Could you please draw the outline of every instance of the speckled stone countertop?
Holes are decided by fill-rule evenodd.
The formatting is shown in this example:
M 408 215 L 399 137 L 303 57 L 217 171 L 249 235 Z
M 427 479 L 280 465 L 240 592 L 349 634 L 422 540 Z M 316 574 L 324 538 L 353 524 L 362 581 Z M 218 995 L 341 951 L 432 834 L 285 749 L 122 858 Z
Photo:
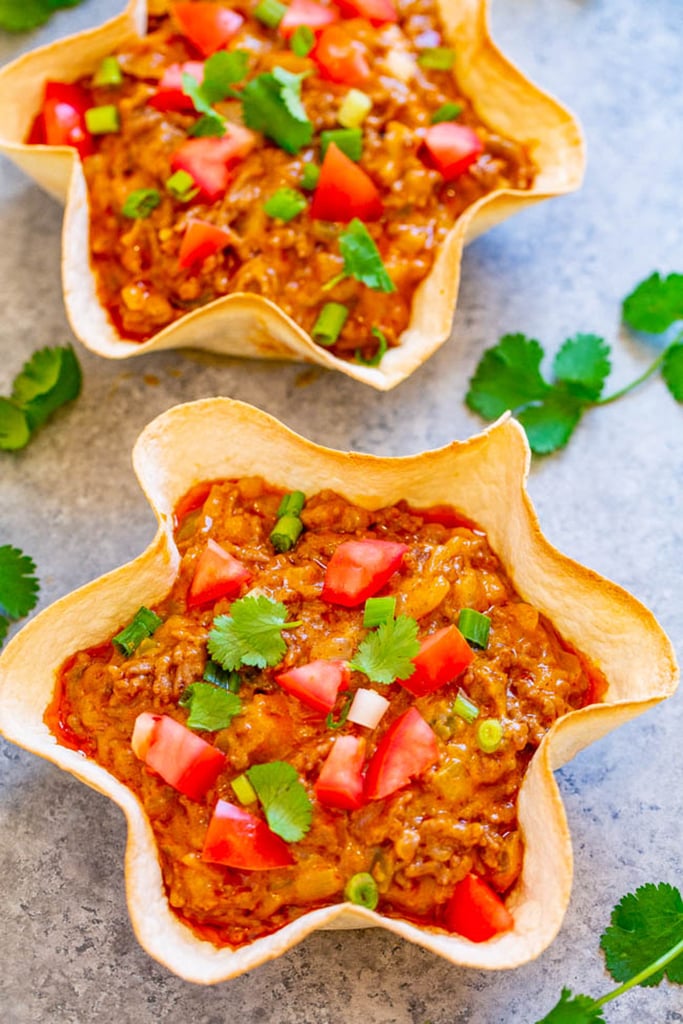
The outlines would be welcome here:
M 590 157 L 583 190 L 526 211 L 474 243 L 467 251 L 452 339 L 408 381 L 383 395 L 341 376 L 292 364 L 250 362 L 171 352 L 121 363 L 99 359 L 77 346 L 85 377 L 82 395 L 17 455 L 0 455 L 0 543 L 12 542 L 34 557 L 42 580 L 40 607 L 141 552 L 154 534 L 154 519 L 132 474 L 129 452 L 138 433 L 153 416 L 176 403 L 219 393 L 256 404 L 321 444 L 400 455 L 468 436 L 483 426 L 462 404 L 467 383 L 483 350 L 507 331 L 522 331 L 541 340 L 550 353 L 579 330 L 602 334 L 613 346 L 612 387 L 639 376 L 657 352 L 648 341 L 619 333 L 620 299 L 653 270 L 683 271 L 683 17 L 680 0 L 493 0 L 495 41 L 535 80 L 569 104 L 583 121 Z M 532 1024 L 551 1009 L 564 985 L 597 996 L 614 987 L 599 956 L 598 938 L 621 895 L 648 881 L 683 882 L 683 692 L 590 748 L 557 774 L 574 840 L 575 872 L 571 904 L 559 937 L 538 960 L 514 972 L 487 973 L 458 969 L 381 931 L 318 933 L 280 959 L 226 984 L 204 989 L 181 981 L 149 958 L 137 944 L 128 921 L 123 885 L 124 819 L 116 806 L 45 762 L 0 740 L 0 1014 L 3 1024 L 225 1024 L 356 1024 Z M 623 401 L 588 413 L 565 451 L 533 464 L 529 487 L 545 532 L 561 550 L 623 585 L 654 611 L 681 655 L 683 648 L 683 412 L 656 377 Z M 63 310 L 59 273 L 61 208 L 8 162 L 0 164 L 0 394 L 36 347 L 72 340 Z M 667 985 L 630 992 L 604 1009 L 609 1023 L 683 1021 L 683 991 Z M 0 60 L 104 19 L 123 8 L 123 0 L 87 0 L 30 36 L 0 36 Z

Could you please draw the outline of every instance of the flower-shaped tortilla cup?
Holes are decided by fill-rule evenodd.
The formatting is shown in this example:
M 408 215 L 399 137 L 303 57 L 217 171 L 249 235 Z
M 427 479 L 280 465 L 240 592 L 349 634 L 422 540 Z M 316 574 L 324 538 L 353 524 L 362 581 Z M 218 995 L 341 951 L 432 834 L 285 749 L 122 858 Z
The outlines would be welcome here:
M 45 80 L 72 81 L 93 71 L 103 57 L 145 33 L 146 0 L 131 0 L 124 13 L 100 27 L 51 44 L 16 60 L 0 72 L 0 152 L 4 152 L 49 192 L 66 203 L 63 231 L 62 266 L 66 310 L 75 334 L 86 347 L 107 358 L 123 358 L 164 348 L 195 347 L 235 356 L 300 360 L 335 369 L 381 390 L 391 389 L 418 368 L 449 336 L 457 298 L 462 252 L 465 244 L 514 213 L 538 201 L 575 190 L 581 183 L 585 159 L 580 126 L 567 110 L 524 77 L 499 51 L 490 37 L 486 0 L 441 0 L 440 7 L 446 38 L 458 46 L 458 81 L 464 93 L 473 99 L 478 116 L 496 131 L 525 145 L 538 171 L 530 190 L 498 189 L 469 206 L 456 221 L 414 297 L 410 321 L 397 346 L 389 350 L 376 368 L 345 360 L 326 351 L 272 301 L 252 293 L 233 293 L 186 314 L 142 344 L 122 339 L 98 299 L 96 281 L 89 263 L 89 210 L 87 190 L 80 160 L 72 148 L 24 144 L 28 129 L 41 104 Z
M 309 442 L 264 413 L 242 403 L 219 397 L 176 407 L 151 422 L 134 448 L 134 467 L 160 524 L 151 546 L 135 560 L 56 602 L 30 622 L 8 645 L 0 660 L 0 729 L 11 740 L 48 759 L 119 803 L 129 822 L 126 870 L 129 909 L 139 941 L 150 954 L 185 979 L 208 984 L 228 979 L 286 951 L 315 929 L 381 926 L 460 965 L 494 969 L 514 967 L 538 955 L 557 933 L 569 900 L 572 869 L 571 843 L 561 799 L 552 772 L 586 745 L 672 694 L 677 684 L 677 668 L 670 643 L 650 613 L 625 591 L 559 553 L 543 536 L 525 488 L 530 456 L 522 429 L 508 417 L 471 439 L 413 456 L 393 458 L 331 450 Z M 272 934 L 239 949 L 218 948 L 200 939 L 172 913 L 166 900 L 152 829 L 135 795 L 98 764 L 59 744 L 42 719 L 53 695 L 56 673 L 67 655 L 110 637 L 142 604 L 153 605 L 170 589 L 180 560 L 172 538 L 173 506 L 198 481 L 259 474 L 278 487 L 309 492 L 331 487 L 359 505 L 374 509 L 404 499 L 416 507 L 452 504 L 484 529 L 518 592 L 550 618 L 565 640 L 603 672 L 609 685 L 604 701 L 567 714 L 555 723 L 533 757 L 519 795 L 518 815 L 525 839 L 524 869 L 507 903 L 514 916 L 514 930 L 482 944 L 345 903 L 313 910 Z

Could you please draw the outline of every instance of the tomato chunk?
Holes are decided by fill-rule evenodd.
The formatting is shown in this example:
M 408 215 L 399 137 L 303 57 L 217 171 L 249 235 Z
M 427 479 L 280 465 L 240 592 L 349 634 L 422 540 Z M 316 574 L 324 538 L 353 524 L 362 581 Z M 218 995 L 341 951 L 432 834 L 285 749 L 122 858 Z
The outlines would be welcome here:
M 187 602 L 188 607 L 194 607 L 238 594 L 243 584 L 252 579 L 252 573 L 245 565 L 210 538 L 196 564 L 194 576 L 188 593 Z
M 456 932 L 474 942 L 483 942 L 514 927 L 514 921 L 499 895 L 481 878 L 473 874 L 469 874 L 457 884 L 445 910 L 445 923 L 449 931 Z
M 365 738 L 348 735 L 336 737 L 313 788 L 319 802 L 341 809 L 352 810 L 361 807 L 364 802 L 364 790 L 363 767 L 365 755 Z
M 323 600 L 347 607 L 357 607 L 369 597 L 374 596 L 388 581 L 401 564 L 405 553 L 410 549 L 405 544 L 379 540 L 367 539 L 356 541 L 346 541 L 338 546 L 328 564 L 324 580 L 322 595 Z
M 350 671 L 345 661 L 319 659 L 307 664 L 290 669 L 275 676 L 277 683 L 286 691 L 314 710 L 326 714 L 332 711 L 339 691 L 347 689 L 350 676 Z
M 211 482 L 201 482 L 190 489 L 180 500 L 175 507 L 174 512 L 174 527 L 177 528 L 189 514 L 195 511 L 203 506 L 213 486 Z
M 337 83 L 358 86 L 367 80 L 370 74 L 370 70 L 366 57 L 366 49 L 363 44 L 353 38 L 341 25 L 333 24 L 324 29 L 310 55 L 318 66 L 322 77 Z
M 438 759 L 438 751 L 435 733 L 414 706 L 397 718 L 389 727 L 381 739 L 369 763 L 366 775 L 365 796 L 367 800 L 382 799 L 407 785 L 411 779 L 421 774 Z
M 227 43 L 240 30 L 244 20 L 241 15 L 227 7 L 209 0 L 193 0 L 193 2 L 179 2 L 171 5 L 172 14 L 181 31 L 206 58 L 224 47 Z
M 214 784 L 225 763 L 225 754 L 197 735 L 181 723 L 168 716 L 143 712 L 136 718 L 131 743 L 134 753 L 149 767 L 159 774 L 163 780 L 184 795 L 199 801 Z
M 43 107 L 36 124 L 42 122 L 43 140 L 48 145 L 75 147 L 82 159 L 94 152 L 93 138 L 86 125 L 84 112 L 93 105 L 91 97 L 86 90 L 77 85 L 50 81 L 46 83 Z M 31 136 L 38 131 L 35 124 Z
M 248 811 L 227 801 L 219 799 L 214 810 L 206 835 L 202 855 L 203 860 L 245 870 L 268 870 L 292 865 L 294 860 L 286 843 L 268 828 L 265 822 Z
M 398 681 L 409 691 L 417 697 L 433 692 L 459 676 L 473 660 L 474 654 L 466 640 L 455 625 L 449 625 L 428 636 L 421 642 L 418 654 L 412 659 L 416 669 L 408 679 Z
M 197 220 L 191 220 L 188 224 L 180 246 L 178 261 L 181 268 L 189 268 L 226 248 L 234 240 L 230 232 L 205 221 Z
M 278 30 L 285 39 L 289 39 L 298 27 L 307 26 L 314 32 L 322 31 L 325 27 L 339 20 L 339 12 L 336 7 L 324 5 L 313 0 L 292 0 L 278 26 Z
M 319 178 L 310 209 L 311 216 L 316 219 L 347 222 L 357 217 L 365 222 L 378 219 L 383 214 L 383 204 L 379 193 L 372 180 L 363 169 L 338 148 L 335 143 L 331 143 L 326 150 Z
M 364 18 L 376 26 L 387 23 L 392 23 L 398 21 L 398 13 L 392 0 L 336 0 L 344 16 L 349 18 L 358 17 Z
M 189 61 L 181 64 L 173 64 L 166 68 L 155 92 L 148 101 L 149 105 L 161 111 L 194 112 L 195 108 L 192 99 L 183 92 L 183 74 L 187 74 L 200 84 L 204 77 L 204 63 L 199 61 Z
M 484 146 L 477 134 L 468 126 L 452 122 L 444 122 L 430 126 L 425 132 L 424 143 L 429 163 L 436 168 L 446 181 L 453 180 L 465 171 L 483 152 Z
M 255 145 L 255 137 L 251 131 L 239 125 L 231 124 L 225 136 L 187 139 L 171 156 L 171 166 L 174 171 L 183 170 L 190 174 L 200 191 L 201 198 L 213 202 L 226 192 L 230 176 L 230 168 L 246 156 Z

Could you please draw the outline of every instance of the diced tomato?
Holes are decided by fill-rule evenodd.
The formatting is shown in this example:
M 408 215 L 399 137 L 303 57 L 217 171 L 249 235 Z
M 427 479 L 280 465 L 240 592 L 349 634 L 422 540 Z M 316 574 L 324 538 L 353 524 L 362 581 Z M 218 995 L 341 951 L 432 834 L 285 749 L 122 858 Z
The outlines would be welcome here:
M 168 716 L 143 712 L 136 718 L 131 743 L 134 753 L 149 767 L 159 774 L 164 781 L 181 793 L 195 800 L 201 800 L 215 782 L 225 763 L 225 754 L 197 735 L 181 723 Z
M 197 220 L 190 220 L 182 240 L 179 252 L 179 266 L 183 268 L 189 268 L 226 248 L 234 239 L 230 232 L 205 221 Z
M 209 202 L 213 202 L 225 193 L 230 177 L 230 168 L 249 153 L 255 144 L 255 136 L 251 131 L 239 125 L 231 124 L 226 135 L 222 137 L 204 137 L 188 139 L 171 156 L 171 166 L 174 171 L 183 170 L 190 174 L 200 191 L 200 197 Z
M 429 635 L 421 641 L 419 653 L 412 659 L 416 669 L 409 678 L 399 681 L 408 691 L 417 696 L 433 692 L 456 678 L 464 671 L 474 658 L 474 653 L 466 640 L 455 625 L 449 625 Z
M 484 149 L 483 143 L 477 134 L 468 126 L 452 122 L 444 122 L 433 125 L 426 130 L 424 138 L 424 145 L 430 165 L 436 168 L 446 181 L 453 180 L 465 171 L 480 155 Z
M 358 17 L 363 18 L 371 22 L 375 27 L 382 24 L 395 22 L 399 19 L 393 0 L 336 0 L 344 16 L 349 18 Z
M 323 77 L 336 83 L 357 86 L 365 82 L 370 75 L 370 70 L 366 57 L 366 47 L 354 38 L 340 24 L 331 24 L 324 29 L 310 55 L 316 63 Z
M 213 486 L 212 482 L 201 482 L 191 488 L 180 500 L 175 507 L 174 512 L 174 527 L 177 528 L 189 514 L 202 507 L 206 500 Z
M 341 809 L 351 810 L 359 808 L 364 803 L 364 781 L 362 772 L 365 754 L 365 738 L 346 735 L 336 738 L 324 763 L 314 787 L 316 797 L 321 803 Z
M 321 597 L 327 602 L 348 607 L 357 607 L 370 597 L 374 596 L 388 581 L 401 564 L 405 554 L 409 549 L 407 545 L 383 540 L 366 539 L 357 541 L 346 541 L 339 545 L 331 557 L 326 570 Z
M 245 565 L 210 538 L 196 564 L 194 576 L 188 593 L 187 602 L 188 607 L 194 607 L 228 597 L 236 595 L 244 584 L 252 578 L 252 573 Z
M 206 835 L 202 855 L 203 860 L 214 863 L 218 863 L 242 870 L 268 870 L 292 865 L 294 860 L 287 845 L 281 838 L 271 831 L 265 822 L 248 811 L 225 800 L 219 799 L 214 810 Z
M 324 5 L 313 0 L 292 0 L 278 26 L 278 30 L 285 39 L 289 39 L 298 27 L 306 26 L 316 33 L 329 25 L 339 20 L 339 12 L 336 7 Z
M 319 178 L 310 209 L 311 216 L 316 219 L 332 221 L 348 222 L 356 217 L 364 221 L 377 220 L 383 214 L 383 204 L 378 190 L 366 172 L 337 147 L 335 143 L 330 143 L 326 151 Z
M 290 669 L 275 676 L 276 681 L 285 691 L 316 711 L 326 714 L 332 711 L 339 691 L 347 689 L 350 676 L 350 671 L 346 662 L 339 660 L 331 660 L 319 659 L 307 664 Z
M 381 739 L 369 763 L 366 775 L 365 796 L 367 800 L 382 799 L 407 785 L 411 779 L 421 774 L 438 759 L 438 750 L 435 733 L 414 706 L 397 718 L 389 727 Z
M 192 2 L 178 2 L 171 5 L 172 14 L 181 31 L 206 58 L 222 48 L 233 38 L 242 26 L 244 19 L 239 13 L 219 3 L 210 2 L 210 0 L 192 0 Z
M 445 924 L 449 931 L 457 933 L 474 942 L 483 942 L 514 927 L 514 921 L 499 895 L 481 878 L 473 874 L 469 874 L 457 884 L 445 910 Z
M 85 111 L 93 105 L 92 100 L 88 92 L 78 85 L 58 82 L 46 82 L 45 95 L 42 111 L 42 123 L 45 143 L 49 145 L 75 147 L 82 159 L 94 152 L 93 138 L 86 126 Z
M 187 74 L 201 84 L 204 77 L 204 63 L 199 61 L 189 61 L 182 64 L 178 63 L 170 65 L 165 71 L 155 92 L 148 101 L 149 105 L 161 111 L 194 112 L 195 108 L 192 99 L 183 92 L 183 84 L 182 75 Z

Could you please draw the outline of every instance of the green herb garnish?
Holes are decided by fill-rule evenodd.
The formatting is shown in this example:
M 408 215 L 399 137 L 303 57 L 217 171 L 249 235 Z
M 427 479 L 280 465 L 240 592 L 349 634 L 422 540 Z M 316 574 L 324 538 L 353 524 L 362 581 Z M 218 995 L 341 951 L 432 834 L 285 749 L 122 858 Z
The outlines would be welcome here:
M 462 688 L 460 688 L 451 709 L 452 713 L 469 724 L 475 721 L 479 714 L 479 709 L 475 703 L 471 700 Z
M 430 70 L 447 71 L 453 68 L 455 60 L 455 53 L 453 49 L 446 47 L 430 47 L 421 51 L 418 56 L 418 63 L 424 68 Z
M 295 769 L 288 762 L 275 761 L 269 763 L 250 766 L 246 773 L 247 777 L 257 794 L 264 811 L 270 829 L 286 841 L 290 842 L 299 841 L 309 830 L 312 818 L 312 803 Z
M 89 132 L 95 135 L 116 133 L 120 131 L 120 118 L 118 108 L 113 104 L 92 107 L 86 110 L 84 116 L 86 126 Z
M 287 152 L 294 154 L 311 141 L 313 134 L 313 125 L 308 118 L 301 101 L 301 85 L 305 74 L 296 75 L 278 66 L 272 72 L 259 75 L 248 83 L 242 91 L 243 113 L 246 126 L 264 134 Z
M 196 111 L 203 115 L 188 133 L 195 137 L 212 136 L 222 137 L 227 130 L 226 121 L 213 109 L 215 104 L 227 98 L 241 98 L 241 94 L 231 87 L 243 80 L 248 70 L 249 54 L 245 51 L 220 51 L 211 55 L 205 63 L 203 79 L 200 84 L 192 75 L 183 72 L 182 79 L 183 92 L 191 99 Z
M 0 29 L 11 32 L 18 32 L 29 31 L 42 25 L 59 9 L 72 7 L 82 2 L 82 0 L 20 0 L 0 0 Z
M 348 127 L 323 131 L 320 133 L 321 155 L 323 159 L 330 144 L 334 143 L 342 152 L 352 160 L 357 162 L 361 159 L 363 147 L 363 137 L 362 130 L 358 127 Z
M 392 596 L 386 596 L 384 597 L 372 597 L 367 599 L 364 606 L 363 625 L 366 628 L 374 628 L 380 625 L 390 622 L 395 618 L 396 602 L 396 598 Z
M 328 347 L 334 344 L 339 336 L 348 317 L 349 311 L 345 305 L 334 302 L 329 302 L 324 305 L 311 330 L 311 335 L 314 341 L 323 346 Z
M 431 123 L 434 124 L 455 120 L 463 111 L 463 105 L 456 103 L 444 103 L 431 115 Z
M 82 380 L 81 368 L 71 346 L 40 349 L 31 356 L 13 382 L 12 395 L 8 398 L 0 398 L 0 450 L 18 450 L 27 444 L 35 430 L 45 422 L 58 408 L 77 397 L 80 392 Z
M 264 209 L 267 215 L 285 222 L 289 222 L 301 213 L 307 206 L 307 200 L 300 192 L 295 189 L 283 187 L 276 191 L 264 204 Z
M 196 196 L 200 190 L 191 175 L 187 172 L 183 170 L 178 170 L 167 179 L 165 185 L 166 189 L 172 197 L 181 202 L 188 202 Z
M 233 779 L 230 784 L 235 794 L 243 805 L 248 805 L 255 802 L 258 798 L 257 794 L 245 774 L 242 774 Z
M 490 629 L 491 625 L 491 621 L 489 617 L 471 608 L 462 608 L 459 614 L 457 625 L 458 629 L 469 643 L 483 649 L 487 648 Z
M 119 87 L 123 82 L 123 73 L 118 60 L 115 56 L 106 56 L 100 63 L 93 77 L 92 82 L 93 86 L 98 87 Z
M 242 680 L 240 675 L 237 671 L 231 670 L 224 670 L 221 666 L 211 659 L 208 659 L 204 670 L 203 677 L 205 681 L 228 690 L 232 693 L 237 694 L 241 688 Z
M 663 279 L 659 273 L 653 273 L 650 277 L 640 283 L 623 302 L 622 313 L 624 322 L 636 330 L 657 334 L 662 333 L 678 320 L 683 320 L 683 274 L 672 273 Z
M 397 290 L 385 268 L 375 243 L 363 222 L 357 218 L 352 220 L 339 236 L 340 249 L 344 260 L 344 271 L 345 275 L 354 277 L 374 290 L 388 293 Z
M 371 910 L 375 909 L 379 900 L 379 893 L 377 885 L 372 875 L 366 872 L 354 874 L 345 886 L 344 893 L 346 899 L 353 904 L 359 905 Z
M 36 568 L 33 560 L 11 545 L 1 545 L 0 550 L 0 645 L 5 639 L 11 622 L 24 617 L 33 609 L 37 601 L 39 586 L 35 573 Z
M 288 8 L 277 0 L 260 0 L 259 4 L 254 8 L 253 13 L 254 17 L 269 28 L 277 28 L 285 14 Z
M 312 29 L 308 26 L 300 25 L 295 30 L 290 39 L 290 46 L 295 55 L 302 58 L 308 56 L 315 44 L 315 35 Z
M 233 718 L 242 711 L 242 702 L 236 694 L 207 682 L 198 682 L 190 685 L 186 688 L 180 700 L 182 706 L 189 708 L 190 714 L 186 723 L 189 728 L 199 730 L 216 731 L 229 727 Z
M 353 702 L 353 696 L 348 696 L 345 700 L 339 713 L 339 717 L 335 719 L 332 712 L 327 714 L 325 721 L 327 728 L 336 729 L 342 728 L 346 722 Z
M 503 737 L 503 726 L 500 720 L 496 718 L 487 718 L 478 723 L 476 731 L 476 736 L 477 744 L 484 753 L 491 754 L 497 751 L 501 744 Z
M 285 605 L 262 595 L 244 597 L 233 602 L 230 609 L 231 616 L 221 615 L 215 619 L 208 638 L 208 650 L 212 657 L 226 670 L 235 670 L 244 664 L 261 668 L 278 665 L 286 652 L 286 645 L 282 635 L 283 630 L 294 628 L 301 625 L 300 621 L 286 622 L 287 610 Z
M 351 668 L 364 673 L 372 681 L 382 684 L 390 684 L 396 680 L 409 678 L 416 669 L 412 661 L 419 651 L 420 645 L 417 639 L 418 623 L 410 616 L 400 615 L 395 619 L 384 622 L 375 630 L 365 637 L 351 663 Z
M 143 188 L 132 191 L 127 197 L 121 209 L 122 216 L 132 219 L 146 219 L 161 204 L 161 195 L 157 189 L 153 188 Z
M 153 635 L 164 620 L 146 606 L 141 606 L 130 623 L 114 637 L 112 642 L 126 657 L 130 657 L 135 652 L 142 641 Z
M 318 183 L 320 175 L 320 167 L 311 163 L 306 163 L 303 168 L 301 180 L 300 184 L 302 188 L 308 191 L 311 191 L 315 189 Z
M 356 349 L 354 355 L 355 360 L 365 366 L 374 367 L 379 365 L 388 348 L 388 342 L 383 332 L 378 327 L 374 326 L 371 331 L 372 335 L 378 339 L 378 346 L 377 350 L 371 357 L 365 358 L 361 349 Z

